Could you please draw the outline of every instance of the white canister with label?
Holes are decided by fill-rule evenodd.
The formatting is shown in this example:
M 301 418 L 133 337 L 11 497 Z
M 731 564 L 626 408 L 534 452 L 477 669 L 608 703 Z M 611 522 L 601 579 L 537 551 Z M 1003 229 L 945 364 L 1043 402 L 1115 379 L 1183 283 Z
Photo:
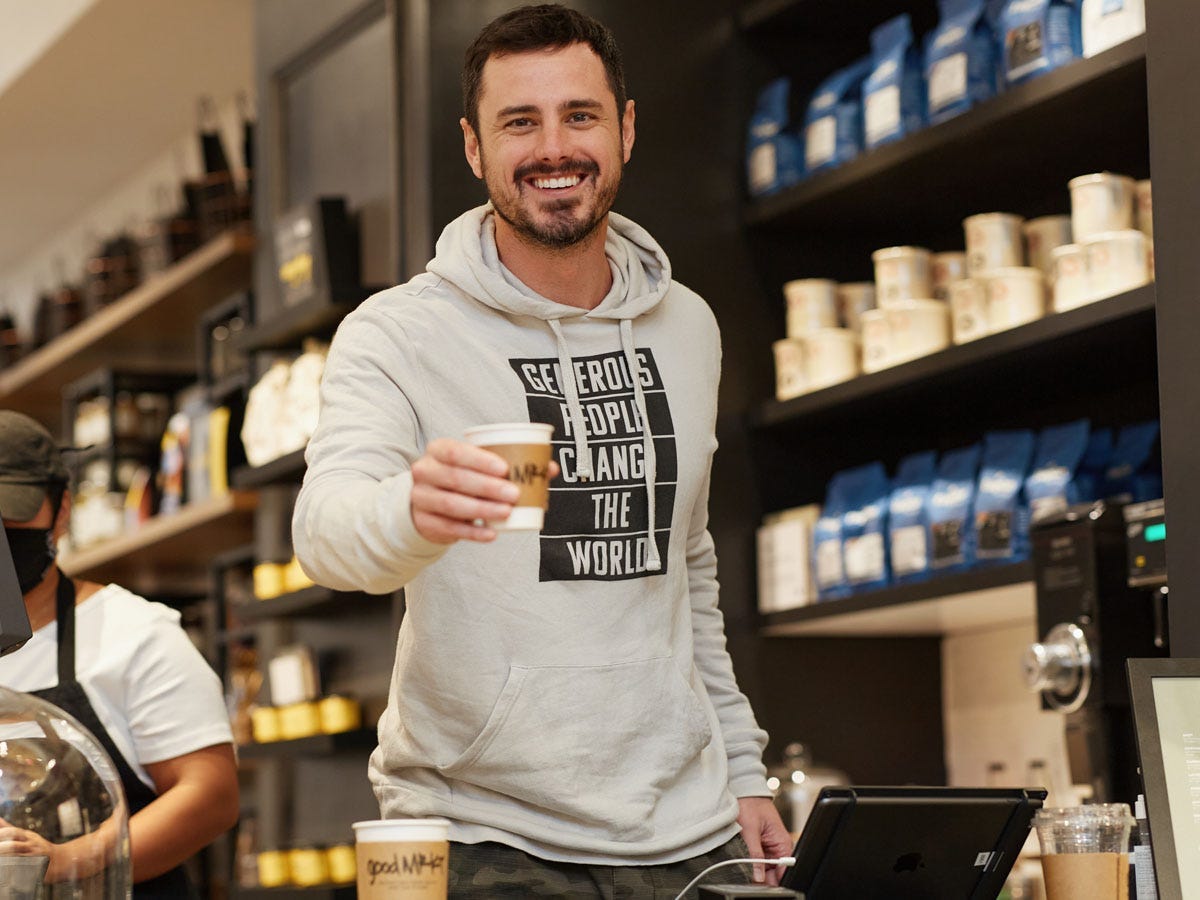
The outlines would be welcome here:
M 1053 268 L 1052 251 L 1057 247 L 1072 243 L 1071 218 L 1067 215 L 1052 215 L 1035 218 L 1027 221 L 1023 228 L 1029 266 L 1039 269 L 1048 276 L 1052 276 Z
M 859 353 L 859 339 L 853 331 L 843 328 L 823 328 L 807 332 L 803 338 L 806 376 L 809 390 L 816 390 L 849 380 L 857 376 L 860 372 Z
M 776 378 L 776 400 L 786 400 L 807 392 L 808 386 L 805 363 L 805 347 L 799 339 L 783 339 L 773 342 Z
M 857 333 L 861 332 L 861 315 L 876 307 L 876 291 L 874 282 L 841 283 L 837 287 L 837 296 L 838 316 L 840 325 Z
M 1144 0 L 1083 0 L 1081 15 L 1082 50 L 1085 58 L 1090 58 L 1145 32 L 1146 25 Z
M 1151 179 L 1147 179 L 1136 182 L 1135 190 L 1135 216 L 1137 228 L 1149 238 L 1153 239 L 1153 216 Z
M 1092 297 L 1086 254 L 1083 246 L 1076 244 L 1066 244 L 1052 251 L 1053 268 L 1052 285 L 1053 300 L 1052 307 L 1055 312 L 1061 312 L 1081 306 L 1091 301 Z
M 871 255 L 874 265 L 877 303 L 879 307 L 886 307 L 892 304 L 914 298 L 926 298 L 932 295 L 931 254 L 926 248 L 902 246 L 877 250 Z
M 948 301 L 950 297 L 950 285 L 954 282 L 967 278 L 967 253 L 959 251 L 938 252 L 932 255 L 932 267 L 933 297 L 943 301 Z
M 1140 231 L 1130 229 L 1096 235 L 1083 242 L 1087 258 L 1092 297 L 1096 299 L 1110 296 L 1134 289 L 1148 283 L 1150 279 L 1145 235 Z
M 891 362 L 896 363 L 908 361 L 940 351 L 950 345 L 950 320 L 948 304 L 932 299 L 920 298 L 902 301 L 886 308 L 891 338 Z
M 1096 234 L 1131 229 L 1134 223 L 1134 207 L 1135 181 L 1130 177 L 1112 173 L 1105 172 L 1080 176 L 1070 181 L 1072 233 L 1074 242 L 1079 243 Z
M 811 278 L 793 280 L 784 284 L 783 289 L 786 301 L 787 315 L 786 333 L 789 338 L 798 338 L 808 331 L 818 328 L 837 327 L 836 282 L 828 279 Z
M 1037 320 L 1045 314 L 1045 277 L 1040 269 L 1028 267 L 1014 267 L 995 270 L 988 275 L 987 282 L 989 327 L 992 334 Z
M 953 342 L 957 344 L 961 344 L 984 337 L 989 333 L 987 292 L 986 283 L 983 279 L 965 279 L 954 283 L 950 287 L 950 304 Z
M 891 330 L 886 309 L 876 309 L 864 312 L 861 317 L 862 365 L 864 373 L 872 373 L 883 369 L 893 364 L 892 343 Z
M 998 212 L 973 215 L 963 221 L 966 246 L 968 275 L 975 277 L 997 268 L 1022 266 L 1024 261 L 1021 228 L 1025 220 L 1019 215 Z

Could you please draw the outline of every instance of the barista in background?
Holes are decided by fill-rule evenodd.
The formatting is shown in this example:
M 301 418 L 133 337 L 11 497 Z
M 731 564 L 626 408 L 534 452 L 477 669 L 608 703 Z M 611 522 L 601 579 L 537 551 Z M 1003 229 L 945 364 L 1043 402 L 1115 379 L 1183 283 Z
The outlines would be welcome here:
M 130 846 L 135 900 L 176 900 L 196 896 L 181 863 L 235 824 L 238 814 L 238 783 L 232 736 L 218 679 L 179 626 L 178 612 L 137 596 L 120 587 L 70 579 L 55 565 L 56 543 L 67 531 L 70 509 L 67 471 L 50 433 L 24 414 L 0 410 L 0 512 L 34 635 L 23 648 L 0 659 L 0 685 L 39 696 L 70 713 L 91 730 L 113 760 L 121 779 L 130 811 Z M 33 832 L 0 820 L 0 855 L 49 855 L 48 882 L 72 867 L 67 844 L 54 843 Z

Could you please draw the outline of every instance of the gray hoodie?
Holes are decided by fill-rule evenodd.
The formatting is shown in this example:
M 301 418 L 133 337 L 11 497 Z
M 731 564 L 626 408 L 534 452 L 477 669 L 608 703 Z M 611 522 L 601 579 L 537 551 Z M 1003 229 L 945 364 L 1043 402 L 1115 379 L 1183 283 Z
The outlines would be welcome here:
M 499 261 L 490 205 L 462 215 L 444 230 L 426 274 L 372 297 L 344 320 L 332 344 L 322 387 L 320 424 L 307 450 L 307 473 L 292 522 L 297 556 L 316 582 L 338 589 L 407 593 L 391 688 L 369 770 L 384 817 L 439 815 L 450 818 L 455 842 L 499 841 L 547 859 L 605 864 L 672 862 L 707 851 L 738 833 L 736 796 L 769 796 L 761 754 L 766 738 L 737 687 L 725 643 L 707 509 L 720 362 L 719 330 L 706 303 L 671 278 L 667 256 L 642 228 L 611 213 L 606 248 L 613 274 L 613 289 L 591 312 L 551 301 L 523 286 Z M 493 544 L 427 542 L 415 529 L 410 515 L 411 465 L 436 437 L 460 438 L 469 425 L 536 420 L 555 425 L 554 454 L 560 465 L 542 531 L 502 534 Z

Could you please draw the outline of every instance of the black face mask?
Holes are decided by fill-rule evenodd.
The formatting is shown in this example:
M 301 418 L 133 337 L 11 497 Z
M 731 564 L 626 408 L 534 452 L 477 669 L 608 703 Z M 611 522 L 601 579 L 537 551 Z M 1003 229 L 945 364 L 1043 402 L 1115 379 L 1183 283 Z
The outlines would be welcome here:
M 22 594 L 26 594 L 40 583 L 55 560 L 56 552 L 51 529 L 23 528 L 4 528 Z

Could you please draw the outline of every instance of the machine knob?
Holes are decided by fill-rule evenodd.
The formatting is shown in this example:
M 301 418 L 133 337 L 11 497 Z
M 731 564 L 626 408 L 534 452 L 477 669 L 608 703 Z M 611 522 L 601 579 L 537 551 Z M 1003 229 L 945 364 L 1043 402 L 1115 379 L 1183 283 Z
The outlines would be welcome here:
M 1090 689 L 1092 660 L 1086 637 L 1079 627 L 1070 623 L 1063 623 L 1053 627 L 1042 642 L 1030 645 L 1023 656 L 1022 667 L 1027 686 L 1034 692 L 1041 692 L 1049 705 L 1064 712 L 1076 711 L 1084 702 Z

